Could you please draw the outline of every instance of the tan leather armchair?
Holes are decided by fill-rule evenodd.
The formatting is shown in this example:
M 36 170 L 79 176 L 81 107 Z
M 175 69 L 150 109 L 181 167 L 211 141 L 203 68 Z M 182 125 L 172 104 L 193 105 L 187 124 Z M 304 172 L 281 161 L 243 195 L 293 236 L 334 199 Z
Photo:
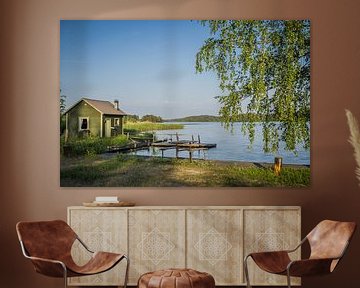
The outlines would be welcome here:
M 16 228 L 23 254 L 26 258 L 30 259 L 36 271 L 41 274 L 52 277 L 64 278 L 64 286 L 67 287 L 67 277 L 73 277 L 86 276 L 101 273 L 109 270 L 118 264 L 121 260 L 125 259 L 127 263 L 125 275 L 124 288 L 126 288 L 128 276 L 129 260 L 125 254 L 121 254 L 106 252 L 94 252 L 89 249 L 67 223 L 61 220 L 55 220 L 53 221 L 27 222 L 21 222 L 17 223 Z M 88 262 L 82 266 L 78 266 L 74 261 L 71 255 L 71 250 L 72 246 L 75 241 L 79 241 L 92 256 Z
M 328 220 L 324 220 L 317 225 L 301 242 L 297 247 L 291 250 L 281 251 L 275 251 L 251 253 L 244 258 L 244 269 L 247 287 L 251 287 L 249 277 L 247 262 L 248 258 L 252 258 L 259 268 L 267 272 L 287 276 L 288 287 L 291 288 L 291 276 L 300 277 L 322 275 L 332 273 L 343 256 L 356 229 L 356 223 L 352 222 L 341 222 Z M 295 251 L 307 241 L 309 242 L 311 253 L 309 259 L 304 259 L 292 261 L 288 254 Z

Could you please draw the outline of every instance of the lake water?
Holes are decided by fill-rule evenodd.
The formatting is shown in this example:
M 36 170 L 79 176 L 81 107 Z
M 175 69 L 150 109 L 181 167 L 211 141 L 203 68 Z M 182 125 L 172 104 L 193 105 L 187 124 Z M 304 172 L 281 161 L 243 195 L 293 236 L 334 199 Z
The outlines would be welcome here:
M 310 165 L 310 151 L 305 150 L 299 146 L 297 155 L 291 152 L 284 150 L 284 143 L 280 143 L 280 148 L 278 154 L 267 153 L 263 153 L 262 133 L 260 124 L 256 125 L 256 136 L 252 148 L 248 148 L 250 143 L 247 137 L 241 131 L 241 123 L 235 123 L 233 132 L 228 131 L 218 122 L 193 122 L 189 123 L 182 123 L 185 129 L 173 130 L 168 130 L 156 131 L 157 137 L 161 139 L 169 138 L 171 133 L 174 141 L 176 140 L 175 133 L 179 133 L 179 140 L 190 140 L 193 134 L 195 140 L 197 140 L 199 134 L 202 143 L 216 143 L 218 147 L 203 151 L 197 151 L 193 153 L 193 157 L 196 158 L 215 160 L 261 162 L 274 163 L 274 156 L 282 156 L 284 164 L 303 164 Z M 142 150 L 134 152 L 138 155 L 151 156 L 161 156 L 161 150 L 151 148 L 150 150 Z M 175 157 L 175 149 L 164 150 L 164 157 Z M 189 152 L 187 151 L 180 151 L 178 156 L 189 158 Z

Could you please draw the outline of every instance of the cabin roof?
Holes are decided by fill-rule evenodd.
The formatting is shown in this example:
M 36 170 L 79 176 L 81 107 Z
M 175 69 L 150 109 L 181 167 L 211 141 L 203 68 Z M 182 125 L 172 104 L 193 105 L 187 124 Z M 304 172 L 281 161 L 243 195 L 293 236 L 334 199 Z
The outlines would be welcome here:
M 76 106 L 82 101 L 86 102 L 88 104 L 103 114 L 110 115 L 124 116 L 127 115 L 124 111 L 120 109 L 118 110 L 114 107 L 113 103 L 109 102 L 110 101 L 92 99 L 86 98 L 82 98 L 72 106 L 65 112 L 65 114 L 69 112 L 70 110 Z

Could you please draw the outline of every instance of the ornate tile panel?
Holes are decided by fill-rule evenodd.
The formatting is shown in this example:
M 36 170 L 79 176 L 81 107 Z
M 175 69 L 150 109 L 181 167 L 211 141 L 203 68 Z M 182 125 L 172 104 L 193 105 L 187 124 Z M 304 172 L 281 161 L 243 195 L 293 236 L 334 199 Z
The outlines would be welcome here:
M 300 226 L 299 222 L 300 218 L 300 210 L 270 210 L 262 209 L 264 210 L 244 210 L 244 243 L 245 255 L 252 252 L 283 250 L 294 248 L 299 244 L 301 235 Z M 250 258 L 249 261 L 249 272 L 250 280 L 252 285 L 275 285 L 277 284 L 286 285 L 286 277 L 270 274 L 263 271 L 258 268 Z M 299 259 L 301 255 L 300 250 L 291 257 Z M 299 279 L 293 277 L 292 282 L 294 284 L 300 284 Z
M 239 285 L 242 281 L 242 245 L 242 210 L 187 210 L 187 267 L 201 271 L 205 271 L 213 275 L 217 285 Z
M 72 207 L 68 208 L 68 222 L 90 248 L 94 250 L 101 250 L 127 253 L 131 259 L 129 285 L 136 285 L 140 275 L 146 272 L 167 268 L 181 268 L 186 267 L 211 273 L 215 278 L 217 285 L 244 286 L 245 282 L 243 275 L 243 258 L 247 253 L 256 251 L 288 249 L 297 245 L 300 240 L 300 216 L 301 210 L 297 207 L 258 207 L 239 206 L 235 207 L 160 207 L 108 208 L 94 208 Z M 94 276 L 71 279 L 69 284 L 79 286 L 113 286 L 122 284 L 125 267 L 125 263 L 121 263 L 117 268 Z M 277 286 L 285 284 L 287 278 L 262 272 L 250 261 L 250 275 L 252 284 L 258 285 Z M 81 265 L 87 261 L 89 256 L 77 242 L 72 251 L 75 261 Z M 301 257 L 299 252 L 294 258 Z M 301 281 L 292 281 L 296 285 Z
M 127 219 L 126 210 L 118 209 L 114 210 L 98 209 L 85 209 L 81 210 L 71 211 L 69 215 L 69 224 L 89 248 L 94 251 L 103 251 L 121 253 L 127 253 Z M 110 285 L 116 283 L 119 285 L 123 284 L 126 263 L 123 261 L 110 271 L 92 276 L 79 277 L 69 278 L 69 285 Z M 90 255 L 82 246 L 79 242 L 75 242 L 72 251 L 73 259 L 79 264 L 83 264 L 87 262 Z
M 142 210 L 129 210 L 129 219 L 132 219 L 129 225 L 129 255 L 131 260 L 130 283 L 136 284 L 140 275 L 146 272 L 167 268 L 181 268 L 185 267 L 185 210 L 151 210 L 146 209 Z
M 146 261 L 147 259 L 156 265 L 163 261 L 170 261 L 170 255 L 171 251 L 175 248 L 175 244 L 171 241 L 169 232 L 161 232 L 158 228 L 154 228 L 151 232 L 142 232 L 142 238 L 141 242 L 137 246 L 141 252 L 141 259 Z
M 228 236 L 227 233 L 219 233 L 216 229 L 212 228 L 206 233 L 200 233 L 200 238 L 198 242 L 193 246 L 199 253 L 199 259 L 208 261 L 213 266 L 220 261 L 224 261 L 228 259 L 227 255 L 229 251 L 232 247 L 231 243 L 227 240 Z

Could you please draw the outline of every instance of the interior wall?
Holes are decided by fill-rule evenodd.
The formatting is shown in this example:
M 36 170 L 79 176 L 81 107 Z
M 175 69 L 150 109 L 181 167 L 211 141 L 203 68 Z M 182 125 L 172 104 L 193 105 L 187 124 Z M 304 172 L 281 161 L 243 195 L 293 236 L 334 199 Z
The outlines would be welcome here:
M 355 166 L 352 148 L 347 140 L 349 135 L 344 109 L 349 108 L 360 120 L 360 39 L 359 35 L 360 21 L 360 2 L 356 0 L 329 1 L 301 0 L 225 0 L 64 0 L 6 0 L 0 2 L 0 70 L 0 114 L 1 120 L 0 135 L 0 197 L 1 201 L 0 240 L 1 259 L 0 280 L 1 287 L 62 287 L 62 281 L 37 275 L 32 270 L 32 266 L 22 257 L 15 232 L 15 223 L 21 220 L 66 219 L 66 207 L 92 200 L 97 195 L 116 195 L 124 200 L 133 201 L 141 205 L 302 205 L 302 232 L 304 236 L 319 220 L 326 219 L 351 220 L 360 223 L 360 188 L 354 174 Z M 311 188 L 302 189 L 240 188 L 66 188 L 59 188 L 59 138 L 58 134 L 59 108 L 59 19 L 311 19 L 311 40 Z M 360 256 L 360 239 L 358 230 L 346 255 L 334 274 L 326 277 L 303 279 L 303 287 L 357 287 L 358 260 Z

